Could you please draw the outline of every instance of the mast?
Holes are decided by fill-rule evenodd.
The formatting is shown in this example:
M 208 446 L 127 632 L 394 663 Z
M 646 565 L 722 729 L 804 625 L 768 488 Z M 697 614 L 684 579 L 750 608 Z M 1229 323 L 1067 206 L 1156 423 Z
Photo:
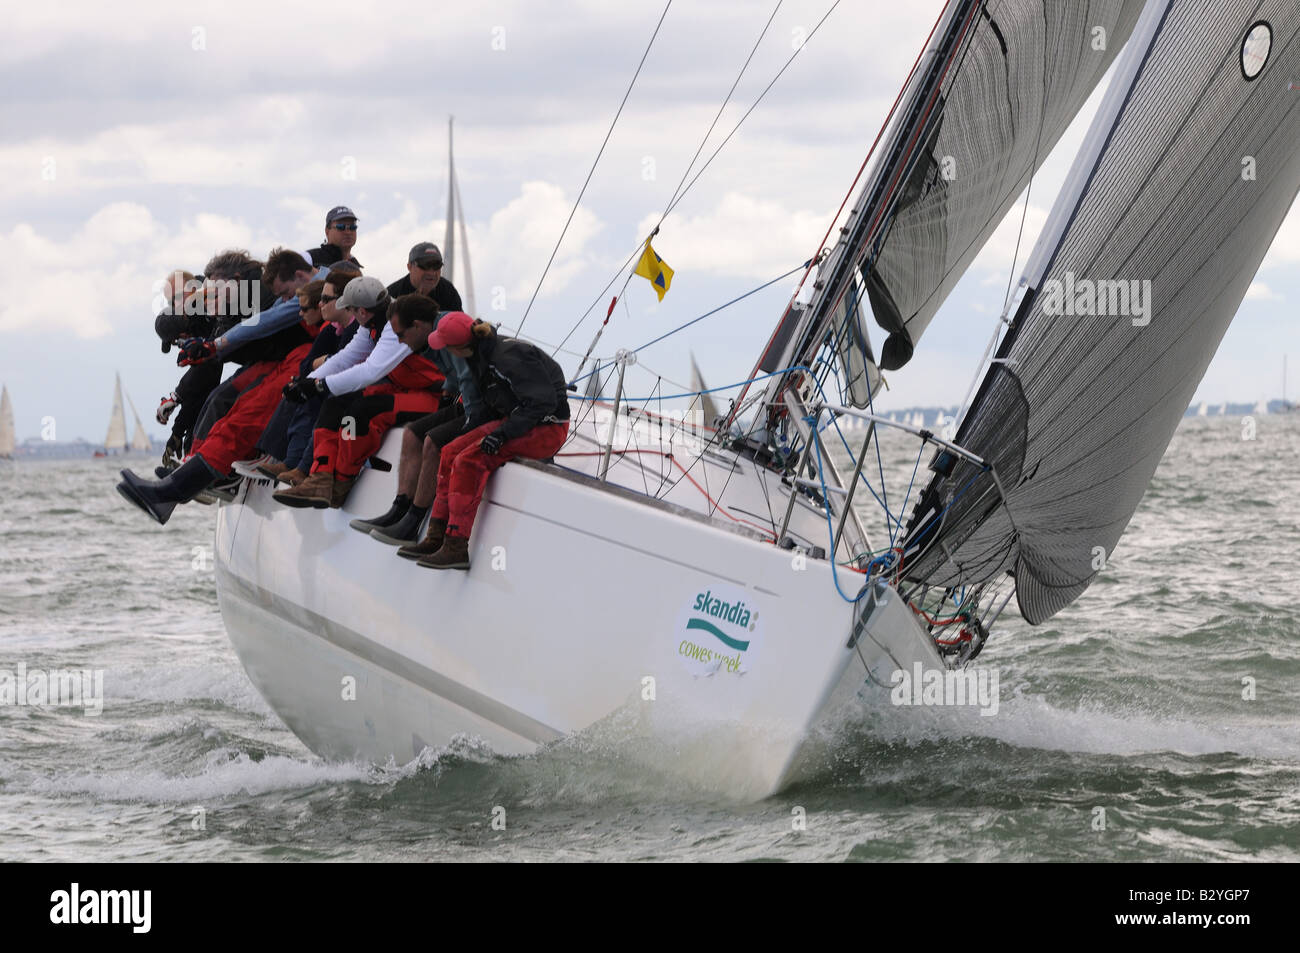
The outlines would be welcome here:
M 448 191 L 446 205 L 445 235 L 443 246 L 444 276 L 454 284 L 455 253 L 456 191 L 453 145 L 453 131 L 454 117 L 449 117 L 448 126 Z
M 114 393 L 108 429 L 105 439 L 105 450 L 127 450 L 128 446 L 122 392 L 119 372 L 115 378 Z

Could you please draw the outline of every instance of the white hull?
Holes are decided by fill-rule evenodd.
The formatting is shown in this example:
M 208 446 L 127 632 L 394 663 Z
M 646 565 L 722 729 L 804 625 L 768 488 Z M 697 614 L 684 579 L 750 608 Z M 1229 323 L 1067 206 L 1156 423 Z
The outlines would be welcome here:
M 917 660 L 940 666 L 932 645 L 906 610 L 902 625 L 870 626 L 875 634 L 894 643 L 892 661 L 868 638 L 855 650 L 847 645 L 857 609 L 835 595 L 828 562 L 810 559 L 797 570 L 793 553 L 675 508 L 647 503 L 555 468 L 515 463 L 494 474 L 472 535 L 470 572 L 425 570 L 348 527 L 349 519 L 384 511 L 394 492 L 394 474 L 366 469 L 342 510 L 292 509 L 273 502 L 269 484 L 246 482 L 235 503 L 220 506 L 215 543 L 219 604 L 236 651 L 258 690 L 309 748 L 325 757 L 405 762 L 462 734 L 478 737 L 500 754 L 524 754 L 618 713 L 629 744 L 661 769 L 679 773 L 696 784 L 739 798 L 764 798 L 790 781 L 800 747 L 822 712 L 855 693 L 865 679 L 863 664 L 892 668 Z M 742 603 L 755 616 L 743 653 L 726 647 L 691 622 L 693 607 L 704 592 Z M 719 662 L 691 648 L 711 646 L 739 670 L 702 673 Z M 399 437 L 390 433 L 381 456 L 396 462 Z M 862 575 L 841 571 L 842 584 L 861 587 Z

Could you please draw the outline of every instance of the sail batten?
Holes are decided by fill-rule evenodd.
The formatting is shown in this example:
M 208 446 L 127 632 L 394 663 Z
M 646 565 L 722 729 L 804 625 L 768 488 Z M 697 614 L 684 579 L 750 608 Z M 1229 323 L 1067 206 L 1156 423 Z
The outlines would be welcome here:
M 1026 269 L 1027 292 L 998 356 L 961 425 L 956 442 L 984 456 L 1011 453 L 1023 462 L 1023 477 L 1001 480 L 1005 496 L 982 474 L 963 495 L 956 484 L 973 476 L 965 465 L 932 479 L 911 526 L 909 578 L 938 585 L 986 581 L 1004 570 L 1014 571 L 1020 610 L 1029 622 L 1042 622 L 1079 596 L 1102 569 L 1128 523 L 1273 237 L 1300 189 L 1300 100 L 1287 87 L 1300 65 L 1300 12 L 1292 0 L 1183 2 L 1149 6 Z M 1273 38 L 1269 59 L 1253 78 L 1246 74 L 1247 33 L 1262 19 Z M 1009 435 L 991 433 L 989 425 L 1017 407 L 1027 408 L 1025 435 L 1018 451 Z

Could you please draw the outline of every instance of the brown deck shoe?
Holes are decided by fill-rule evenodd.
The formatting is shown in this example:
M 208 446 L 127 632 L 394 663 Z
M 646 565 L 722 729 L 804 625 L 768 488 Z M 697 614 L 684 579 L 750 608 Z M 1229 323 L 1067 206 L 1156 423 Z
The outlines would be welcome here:
M 329 504 L 330 508 L 339 508 L 343 506 L 352 487 L 356 483 L 357 477 L 351 477 L 341 478 L 335 475 L 332 483 Z
M 296 486 L 275 492 L 272 497 L 277 501 L 290 506 L 301 508 L 305 507 L 328 508 L 331 501 L 334 478 L 333 472 L 319 471 L 310 475 Z
M 284 483 L 290 486 L 298 486 L 308 475 L 296 467 L 285 471 L 276 477 L 277 482 Z
M 443 544 L 447 524 L 446 520 L 430 518 L 424 539 L 420 542 L 403 546 L 397 550 L 398 555 L 404 558 L 415 560 L 419 560 L 437 553 Z
M 451 569 L 468 570 L 470 566 L 468 551 L 469 538 L 456 536 L 446 536 L 440 549 L 432 555 L 424 557 L 417 562 L 418 566 L 434 569 Z
M 287 464 L 271 459 L 266 462 L 259 465 L 255 468 L 258 472 L 270 478 L 275 479 L 290 469 Z

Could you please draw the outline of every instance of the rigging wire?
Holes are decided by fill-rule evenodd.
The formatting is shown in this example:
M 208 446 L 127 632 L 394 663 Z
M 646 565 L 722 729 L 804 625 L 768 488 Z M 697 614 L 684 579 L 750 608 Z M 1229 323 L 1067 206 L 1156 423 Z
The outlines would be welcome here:
M 838 6 L 841 0 L 834 0 L 830 7 L 806 37 L 799 48 L 795 50 L 727 135 L 683 190 L 679 184 L 679 192 L 664 212 L 660 220 L 661 224 L 692 188 L 709 166 L 792 63 L 797 56 L 804 48 Z M 619 269 L 617 269 L 604 287 L 566 335 L 561 344 L 565 343 L 577 330 L 590 314 L 593 309 L 603 300 L 605 295 L 634 260 L 642 253 L 644 242 L 636 248 Z M 631 276 L 630 274 L 624 284 L 625 289 Z M 750 63 L 747 58 L 746 66 Z M 713 127 L 711 125 L 709 135 Z
M 520 322 L 519 328 L 522 329 L 570 225 L 617 123 L 620 116 L 663 23 L 673 0 L 668 0 L 653 33 L 606 134 L 591 168 L 572 208 Z

